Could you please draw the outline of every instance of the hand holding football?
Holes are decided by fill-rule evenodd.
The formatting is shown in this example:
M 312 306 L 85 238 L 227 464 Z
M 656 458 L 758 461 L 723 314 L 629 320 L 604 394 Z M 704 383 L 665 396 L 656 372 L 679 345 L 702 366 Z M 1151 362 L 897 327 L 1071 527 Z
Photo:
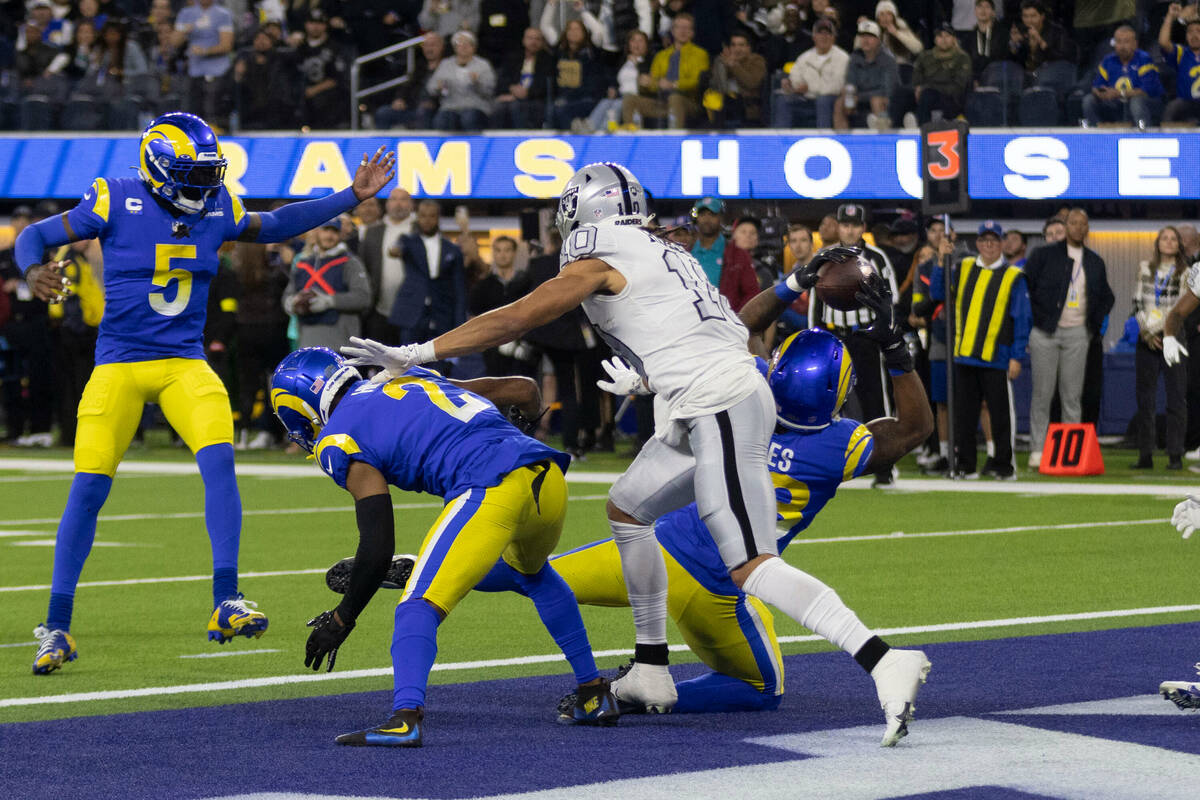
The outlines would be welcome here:
M 822 266 L 818 274 L 818 279 L 815 290 L 819 299 L 832 308 L 842 311 L 858 310 L 862 305 L 855 297 L 861 290 L 869 268 L 862 264 L 858 258 L 849 256 L 841 260 L 831 261 Z

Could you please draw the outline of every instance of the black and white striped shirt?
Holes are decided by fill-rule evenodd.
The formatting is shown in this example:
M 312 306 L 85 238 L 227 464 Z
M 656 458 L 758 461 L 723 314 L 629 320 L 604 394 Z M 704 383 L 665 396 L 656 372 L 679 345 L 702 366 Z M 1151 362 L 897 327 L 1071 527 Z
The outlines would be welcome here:
M 874 314 L 869 308 L 863 308 L 853 311 L 840 311 L 827 306 L 821 302 L 815 291 L 810 294 L 809 318 L 811 327 L 819 326 L 840 334 L 858 327 L 865 327 L 874 320 Z M 885 253 L 879 248 L 869 244 L 861 240 L 857 246 L 862 247 L 864 256 L 874 264 L 876 269 L 889 283 L 894 302 L 899 293 L 892 264 Z

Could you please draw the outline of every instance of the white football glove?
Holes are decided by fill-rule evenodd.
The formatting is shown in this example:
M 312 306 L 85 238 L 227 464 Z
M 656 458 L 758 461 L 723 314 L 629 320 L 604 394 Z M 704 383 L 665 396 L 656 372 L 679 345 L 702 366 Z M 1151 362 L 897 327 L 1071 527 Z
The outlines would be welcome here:
M 1181 532 L 1183 539 L 1188 539 L 1196 529 L 1200 527 L 1200 496 L 1190 495 L 1175 507 L 1171 522 Z
M 619 357 L 614 357 L 601 362 L 603 367 L 610 377 L 612 381 L 598 380 L 596 385 L 605 391 L 618 396 L 625 396 L 631 394 L 645 395 L 650 393 L 643 384 L 641 376 Z
M 1174 336 L 1164 336 L 1163 341 L 1162 349 L 1164 360 L 1168 366 L 1173 366 L 1181 362 L 1182 358 L 1189 355 L 1188 351 L 1184 345 Z
M 352 366 L 380 366 L 385 369 L 371 380 L 376 383 L 382 383 L 406 371 L 413 366 L 435 360 L 433 341 L 418 344 L 414 344 L 391 347 L 370 339 L 350 337 L 350 344 L 340 348 L 343 355 L 349 356 L 346 363 Z

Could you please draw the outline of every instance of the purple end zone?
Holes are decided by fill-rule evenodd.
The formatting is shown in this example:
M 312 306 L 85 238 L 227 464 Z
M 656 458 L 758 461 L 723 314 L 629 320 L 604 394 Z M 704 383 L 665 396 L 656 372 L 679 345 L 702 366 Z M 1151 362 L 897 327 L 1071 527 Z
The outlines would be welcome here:
M 333 744 L 334 735 L 384 722 L 390 712 L 390 691 L 177 710 L 0 725 L 0 800 L 30 797 L 196 798 L 269 791 L 322 794 L 453 798 L 544 789 L 609 780 L 796 759 L 797 754 L 744 742 L 750 737 L 883 724 L 872 682 L 845 653 L 827 653 L 786 658 L 786 695 L 778 712 L 624 718 L 616 729 L 561 727 L 553 722 L 555 701 L 572 686 L 566 675 L 431 687 L 424 749 L 344 748 Z M 1200 622 L 1177 625 L 924 646 L 934 667 L 920 698 L 911 736 L 920 736 L 920 720 L 1156 693 L 1160 681 L 1192 679 L 1191 663 L 1200 657 Z M 1116 739 L 1200 754 L 1200 713 L 1173 716 L 1005 716 L 992 719 Z M 689 665 L 672 668 L 679 679 L 699 674 L 701 668 Z

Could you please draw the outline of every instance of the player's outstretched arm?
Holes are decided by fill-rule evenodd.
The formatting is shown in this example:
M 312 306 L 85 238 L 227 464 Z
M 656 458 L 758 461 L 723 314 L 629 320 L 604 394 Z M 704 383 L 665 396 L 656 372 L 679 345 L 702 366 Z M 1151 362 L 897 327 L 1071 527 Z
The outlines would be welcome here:
M 764 290 L 749 301 L 739 312 L 739 317 L 752 335 L 764 333 L 794 301 L 816 284 L 820 268 L 829 261 L 858 257 L 860 248 L 835 246 L 821 249 L 809 262 L 794 269 L 785 279 L 774 286 Z
M 238 241 L 269 243 L 285 241 L 315 228 L 338 214 L 351 210 L 361 201 L 378 193 L 395 176 L 395 152 L 385 152 L 385 147 L 381 146 L 371 158 L 364 154 L 355 175 L 352 185 L 341 191 L 320 198 L 290 203 L 272 212 L 248 213 L 246 226 L 237 237 Z
M 537 382 L 530 378 L 522 376 L 484 377 L 468 380 L 450 380 L 450 383 L 487 399 L 499 408 L 515 406 L 525 418 L 532 419 L 541 413 L 541 394 Z

